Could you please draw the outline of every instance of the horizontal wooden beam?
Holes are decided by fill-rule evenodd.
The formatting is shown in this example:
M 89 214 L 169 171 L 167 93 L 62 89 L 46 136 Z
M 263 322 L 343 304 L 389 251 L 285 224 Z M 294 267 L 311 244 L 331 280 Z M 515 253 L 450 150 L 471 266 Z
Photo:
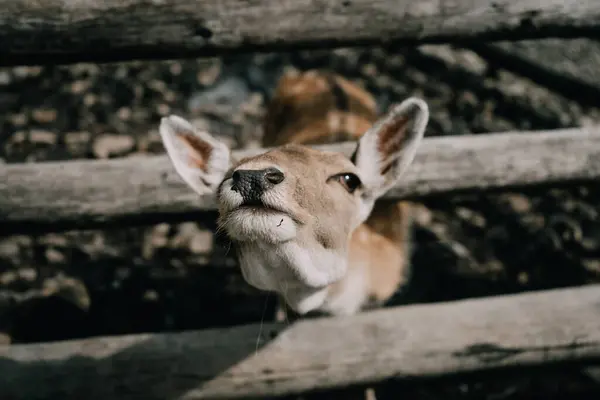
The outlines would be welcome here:
M 493 64 L 497 66 L 512 70 L 556 91 L 578 102 L 595 106 L 600 95 L 600 83 L 597 78 L 597 72 L 600 61 L 600 41 L 589 39 L 577 39 L 564 40 L 554 39 L 526 40 L 514 42 L 504 42 L 471 44 L 470 48 Z
M 176 173 L 166 155 L 107 160 L 87 160 L 6 165 L 0 168 L 0 222 L 3 232 L 26 232 L 30 230 L 56 230 L 104 225 L 149 223 L 166 219 L 188 219 L 207 212 L 216 212 L 213 197 L 199 197 L 186 186 Z M 587 181 L 600 178 L 600 127 L 548 131 L 518 132 L 426 138 L 420 148 L 414 162 L 401 184 L 387 193 L 386 198 L 403 198 L 470 190 L 477 190 L 557 183 L 565 181 Z M 355 146 L 351 143 L 318 147 L 350 154 Z M 263 148 L 235 152 L 238 158 L 259 153 Z
M 237 51 L 266 51 L 296 48 L 325 47 L 390 42 L 413 43 L 504 39 L 509 40 L 544 37 L 566 37 L 589 36 L 598 34 L 600 22 L 600 4 L 595 0 L 478 0 L 349 0 L 332 2 L 327 0 L 279 0 L 257 1 L 219 0 L 0 0 L 2 15 L 0 19 L 0 65 L 68 63 L 86 61 L 112 61 L 136 59 L 178 58 L 216 55 Z
M 585 287 L 384 309 L 341 318 L 305 319 L 290 324 L 258 324 L 227 328 L 164 334 L 144 334 L 0 347 L 0 398 L 15 400 L 56 398 L 101 400 L 207 399 L 262 398 L 354 384 L 370 383 L 392 378 L 434 377 L 502 368 L 535 366 L 577 362 L 583 364 L 600 359 L 600 284 Z

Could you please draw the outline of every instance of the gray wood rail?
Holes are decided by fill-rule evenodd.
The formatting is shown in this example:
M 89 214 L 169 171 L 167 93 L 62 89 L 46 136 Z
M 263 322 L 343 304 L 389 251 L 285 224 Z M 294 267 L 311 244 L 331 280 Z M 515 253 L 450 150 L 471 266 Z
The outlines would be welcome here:
M 208 212 L 215 212 L 215 203 L 212 197 L 200 197 L 185 185 L 176 173 L 166 155 L 156 156 L 144 156 L 107 160 L 85 160 L 20 164 L 8 164 L 0 167 L 0 224 L 4 232 L 23 232 L 39 229 L 79 228 L 110 224 L 136 224 L 169 219 L 187 219 Z M 587 181 L 600 178 L 600 127 L 589 127 L 548 131 L 516 132 L 426 138 L 418 151 L 414 162 L 401 183 L 386 194 L 386 198 L 403 198 L 469 190 L 482 190 L 576 181 Z M 352 142 L 320 147 L 350 154 L 355 146 Z M 235 151 L 236 157 L 260 153 L 265 149 Z
M 587 363 L 600 359 L 600 284 L 583 287 L 384 309 L 341 318 L 325 318 L 300 320 L 291 324 L 268 324 L 163 334 L 144 334 L 93 338 L 60 342 L 0 347 L 0 398 L 15 400 L 85 399 L 95 400 L 114 399 L 125 400 L 262 398 L 354 384 L 370 383 L 391 378 L 431 377 L 511 367 L 530 367 L 563 363 Z
M 214 0 L 0 0 L 0 65 L 72 63 L 86 61 L 98 62 L 137 59 L 161 59 L 219 55 L 225 53 L 373 44 L 395 41 L 410 44 L 430 42 L 455 42 L 469 40 L 516 40 L 541 37 L 577 37 L 597 34 L 600 21 L 600 3 L 595 0 L 478 0 L 339 0 L 276 0 L 260 1 Z

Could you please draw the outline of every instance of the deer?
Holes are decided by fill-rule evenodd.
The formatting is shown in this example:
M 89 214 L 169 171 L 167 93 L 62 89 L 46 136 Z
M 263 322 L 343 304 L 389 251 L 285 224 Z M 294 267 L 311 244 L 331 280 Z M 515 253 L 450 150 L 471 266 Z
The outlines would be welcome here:
M 350 315 L 384 304 L 406 282 L 410 272 L 411 232 L 413 225 L 412 204 L 405 200 L 381 199 L 385 193 L 399 183 L 413 161 L 429 120 L 428 104 L 422 99 L 412 96 L 393 106 L 380 116 L 373 96 L 365 89 L 336 73 L 322 70 L 283 73 L 267 106 L 263 124 L 262 154 L 235 160 L 230 149 L 209 132 L 195 129 L 183 116 L 171 115 L 160 118 L 159 132 L 172 166 L 189 188 L 198 194 L 215 196 L 218 212 L 217 224 L 234 244 L 243 280 L 260 291 L 275 292 L 286 307 L 301 316 L 314 312 L 334 316 Z M 354 150 L 350 157 L 339 152 L 321 149 L 314 145 L 353 142 Z

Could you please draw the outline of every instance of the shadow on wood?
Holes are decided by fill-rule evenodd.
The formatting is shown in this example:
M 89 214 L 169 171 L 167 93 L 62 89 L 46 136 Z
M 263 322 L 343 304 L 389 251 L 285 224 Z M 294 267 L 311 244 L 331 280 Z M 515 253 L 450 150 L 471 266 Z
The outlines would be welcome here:
M 145 224 L 168 220 L 190 220 L 208 212 L 215 215 L 215 204 L 211 195 L 201 198 L 184 184 L 174 170 L 166 156 L 149 156 L 113 160 L 53 162 L 8 165 L 0 169 L 0 220 L 5 233 L 93 227 L 101 225 Z M 398 186 L 388 192 L 384 198 L 402 198 L 470 190 L 480 190 L 595 180 L 600 176 L 600 127 L 583 128 L 533 132 L 513 132 L 426 138 L 418 151 L 414 162 Z M 350 154 L 355 146 L 351 142 L 336 145 L 314 146 Z M 264 152 L 264 148 L 233 152 L 236 158 Z
M 62 398 L 67 399 L 156 399 L 173 398 L 190 399 L 261 397 L 298 393 L 313 390 L 379 381 L 391 378 L 431 377 L 503 368 L 600 361 L 600 284 L 583 287 L 378 310 L 349 317 L 301 320 L 287 327 L 283 324 L 246 325 L 232 328 L 168 334 L 150 334 L 95 338 L 61 342 L 0 347 L 0 397 L 13 400 Z M 260 333 L 263 345 L 257 351 L 257 338 Z

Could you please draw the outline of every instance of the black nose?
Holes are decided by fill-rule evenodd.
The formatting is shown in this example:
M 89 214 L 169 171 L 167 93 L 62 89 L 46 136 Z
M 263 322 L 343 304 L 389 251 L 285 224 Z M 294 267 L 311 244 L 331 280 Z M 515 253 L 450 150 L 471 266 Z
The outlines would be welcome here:
M 268 169 L 256 170 L 237 170 L 232 173 L 232 190 L 233 190 L 241 194 L 246 204 L 260 203 L 260 197 L 265 191 L 273 186 L 282 182 L 285 177 L 283 173 L 276 168 L 266 168 Z

